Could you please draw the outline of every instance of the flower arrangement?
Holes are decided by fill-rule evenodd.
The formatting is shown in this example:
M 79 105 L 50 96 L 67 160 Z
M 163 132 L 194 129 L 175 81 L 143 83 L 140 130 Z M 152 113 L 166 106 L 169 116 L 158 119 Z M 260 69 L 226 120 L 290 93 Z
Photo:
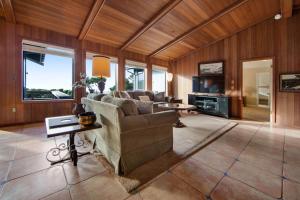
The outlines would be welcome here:
M 81 72 L 80 75 L 80 80 L 75 82 L 73 85 L 73 88 L 80 88 L 87 87 L 90 93 L 94 93 L 95 89 L 94 91 L 93 86 L 97 85 L 101 78 L 95 77 L 91 77 L 91 78 L 86 75 L 86 74 Z M 106 81 L 105 77 L 104 79 L 103 77 L 102 80 L 103 78 L 105 82 Z

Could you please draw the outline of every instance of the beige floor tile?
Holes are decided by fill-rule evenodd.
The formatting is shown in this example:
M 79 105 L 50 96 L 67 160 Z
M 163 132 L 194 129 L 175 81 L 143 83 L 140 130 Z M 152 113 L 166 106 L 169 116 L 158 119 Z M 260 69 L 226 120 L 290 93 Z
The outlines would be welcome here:
M 251 141 L 248 145 L 249 147 L 253 147 L 262 152 L 262 153 L 277 154 L 281 155 L 282 158 L 283 156 L 283 145 L 280 147 L 270 146 L 262 144 L 262 142 L 258 143 L 257 143 L 253 141 Z
M 258 190 L 275 198 L 280 198 L 281 196 L 281 192 L 282 182 L 281 177 L 277 176 L 265 171 L 261 170 L 257 168 L 241 162 L 236 162 L 233 166 L 229 171 L 229 176 L 237 179 L 257 189 Z
M 62 166 L 57 166 L 42 171 L 7 182 L 4 186 L 1 198 L 1 200 L 32 200 L 39 199 L 46 196 L 61 190 L 65 188 L 67 184 L 64 176 Z
M 47 140 L 47 137 L 45 125 L 42 123 L 33 123 L 35 124 L 30 124 L 24 125 L 23 129 L 22 130 L 17 139 L 17 141 L 34 140 L 40 141 L 45 140 Z
M 283 151 L 277 150 L 279 149 L 274 149 L 257 144 L 253 143 L 251 144 L 249 144 L 244 151 L 246 152 L 251 151 L 251 153 L 254 153 L 259 154 L 266 157 L 280 161 L 283 161 Z
M 25 134 L 45 134 L 46 132 L 46 128 L 45 123 L 33 123 L 31 124 L 27 124 L 23 126 L 22 133 Z
M 213 192 L 211 196 L 213 200 L 270 200 L 274 199 L 261 192 L 260 192 L 249 186 L 240 182 L 229 177 L 224 177 Z
M 295 165 L 288 164 L 284 164 L 283 175 L 287 178 L 291 180 L 298 181 L 296 182 L 300 183 L 300 167 Z
M 20 159 L 27 157 L 32 156 L 39 154 L 48 152 L 50 149 L 56 147 L 54 140 L 41 141 L 31 140 L 25 140 L 27 141 L 18 142 L 16 147 L 15 160 Z
M 300 159 L 299 152 L 291 151 L 291 149 L 289 150 L 284 152 L 284 161 L 288 164 L 294 165 L 300 167 Z
M 90 156 L 86 156 L 79 158 L 77 165 L 78 166 L 73 166 L 73 162 L 70 162 L 63 164 L 63 167 L 66 175 L 67 181 L 70 184 L 75 184 L 82 181 L 101 173 L 105 171 L 106 170 L 104 166 L 99 162 L 95 156 L 91 155 Z
M 297 129 L 286 129 L 285 134 L 285 144 L 288 145 L 299 147 L 300 147 L 300 133 L 299 129 L 295 130 Z
M 292 145 L 285 142 L 284 149 L 286 151 L 290 153 L 294 153 L 297 154 L 300 150 L 300 145 L 298 146 L 297 146 L 293 144 Z
M 221 137 L 229 137 L 237 139 L 242 141 L 243 142 L 248 143 L 250 141 L 254 134 L 254 132 L 249 132 L 241 131 L 234 129 L 231 130 L 223 136 Z
M 0 127 L 0 133 L 3 131 L 9 132 L 13 132 L 18 133 L 22 132 L 23 126 L 24 125 L 18 125 L 14 126 L 10 126 L 4 127 Z
M 205 196 L 195 189 L 178 178 L 170 173 L 166 173 L 166 174 L 162 176 L 152 183 L 147 187 L 140 192 L 140 194 L 143 200 L 197 200 L 204 200 Z
M 259 129 L 259 125 L 247 123 L 240 122 L 238 125 L 234 130 L 241 132 L 254 133 Z
M 226 172 L 231 165 L 235 162 L 235 159 L 227 156 L 225 156 L 217 152 L 209 150 L 210 149 L 204 148 L 192 156 L 192 158 L 197 160 L 215 169 L 219 170 L 223 172 Z
M 283 183 L 283 199 L 286 200 L 299 200 L 300 198 L 300 184 L 298 183 L 293 182 L 288 180 L 284 180 Z
M 69 190 L 63 190 L 61 191 L 60 191 L 56 193 L 50 195 L 40 200 L 71 200 L 71 198 Z
M 245 151 L 240 155 L 239 160 L 250 165 L 254 166 L 263 170 L 268 171 L 275 174 L 279 176 L 282 176 L 282 169 L 283 165 L 282 161 L 276 160 L 257 153 L 256 151 Z
M 283 143 L 284 139 L 285 132 L 284 129 L 279 128 L 261 127 L 257 132 L 255 136 L 261 138 L 262 140 L 275 141 Z
M 207 148 L 213 151 L 215 151 L 223 155 L 228 156 L 233 158 L 237 158 L 241 152 L 242 152 L 245 147 L 245 145 L 243 144 L 233 143 L 235 144 L 229 144 L 222 141 L 217 140 L 208 146 Z
M 14 142 L 18 139 L 21 134 L 22 130 L 22 126 L 11 126 L 9 127 L 0 127 L 0 144 L 5 143 Z
M 38 155 L 27 157 L 17 160 L 11 162 L 11 168 L 8 175 L 8 180 L 14 179 L 22 176 L 36 172 L 50 167 L 50 162 L 48 162 L 46 158 L 46 154 L 38 154 Z
M 14 144 L 12 143 L 2 143 L 4 144 L 0 144 L 0 163 L 9 161 L 14 160 L 16 148 Z
M 229 136 L 225 134 L 225 135 L 218 139 L 217 142 L 221 142 L 228 145 L 233 146 L 238 148 L 241 147 L 241 148 L 246 146 L 249 141 L 247 140 L 243 140 L 239 138 L 235 137 Z
M 113 176 L 107 172 L 104 172 L 101 174 L 93 177 L 85 181 L 79 183 L 71 187 L 70 190 L 72 200 L 82 200 L 82 199 L 86 200 L 103 199 L 101 200 L 112 199 L 119 199 L 121 200 L 127 198 L 129 195 Z
M 10 168 L 11 163 L 10 162 L 6 162 L 4 163 L 0 163 L 0 185 L 5 181 L 7 180 L 7 176 Z
M 296 137 L 286 136 L 285 139 L 285 145 L 289 146 L 298 147 L 299 149 L 300 145 L 300 138 Z
M 172 173 L 179 177 L 191 185 L 195 188 L 196 188 L 204 194 L 209 195 L 212 190 L 218 182 L 223 176 L 223 173 L 214 169 L 211 168 L 204 164 L 199 161 L 190 158 L 185 161 L 174 169 L 173 168 Z
M 275 148 L 282 151 L 283 149 L 284 144 L 283 141 L 279 141 L 275 139 L 267 139 L 259 137 L 256 134 L 256 137 L 255 135 L 251 141 L 251 143 L 255 143 L 261 145 L 271 148 Z

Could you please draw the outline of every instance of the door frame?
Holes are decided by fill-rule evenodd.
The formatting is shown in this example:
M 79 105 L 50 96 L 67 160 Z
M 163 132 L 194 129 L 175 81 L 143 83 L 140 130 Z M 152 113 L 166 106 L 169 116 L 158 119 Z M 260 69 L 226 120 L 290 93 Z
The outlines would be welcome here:
M 271 102 L 272 106 L 271 107 L 270 120 L 270 124 L 275 124 L 276 122 L 276 74 L 275 57 L 269 56 L 271 57 L 260 57 L 245 59 L 240 59 L 240 65 L 239 63 L 240 69 L 240 74 L 239 72 L 240 77 L 241 77 L 239 81 L 240 85 L 240 115 L 242 120 L 243 118 L 243 63 L 246 62 L 256 61 L 263 60 L 272 60 L 271 71 L 272 69 L 272 78 L 271 76 L 272 83 L 271 98 Z

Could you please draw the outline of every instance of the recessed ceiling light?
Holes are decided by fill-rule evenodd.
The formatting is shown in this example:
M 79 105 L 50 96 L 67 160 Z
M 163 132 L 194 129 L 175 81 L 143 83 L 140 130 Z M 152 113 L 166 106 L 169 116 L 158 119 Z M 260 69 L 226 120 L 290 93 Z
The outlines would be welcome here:
M 276 14 L 274 17 L 275 20 L 278 20 L 282 18 L 282 15 L 280 14 Z

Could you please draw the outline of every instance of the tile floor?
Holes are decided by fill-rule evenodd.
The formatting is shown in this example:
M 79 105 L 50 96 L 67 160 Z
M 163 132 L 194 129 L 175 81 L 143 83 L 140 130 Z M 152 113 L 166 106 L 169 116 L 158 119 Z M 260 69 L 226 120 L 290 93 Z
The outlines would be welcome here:
M 228 199 L 249 199 L 253 200 L 264 199 L 278 199 L 291 200 L 300 198 L 300 130 L 277 128 L 271 128 L 266 125 L 243 122 L 206 147 L 162 174 L 141 188 L 134 194 L 128 194 L 122 187 L 113 175 L 93 156 L 85 156 L 80 159 L 77 168 L 70 163 L 59 164 L 51 167 L 45 157 L 46 152 L 65 138 L 58 138 L 46 139 L 44 124 L 31 124 L 23 126 L 0 128 L 0 199 L 10 199 L 14 200 L 23 199 L 67 200 L 92 199 L 120 199 L 137 200 L 160 199 L 168 200 L 191 199 L 211 199 L 215 200 Z

